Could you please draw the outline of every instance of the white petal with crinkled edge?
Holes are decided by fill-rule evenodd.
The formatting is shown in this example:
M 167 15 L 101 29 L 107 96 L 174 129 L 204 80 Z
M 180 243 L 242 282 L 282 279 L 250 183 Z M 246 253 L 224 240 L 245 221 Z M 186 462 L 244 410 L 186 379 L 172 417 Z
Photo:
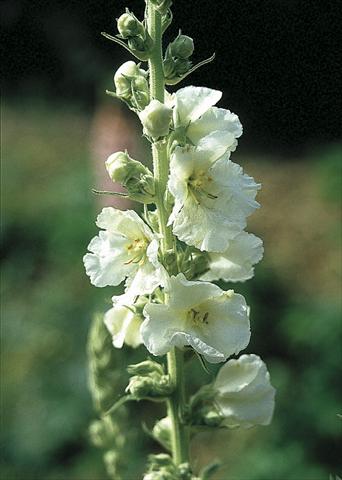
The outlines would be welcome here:
M 246 281 L 254 276 L 254 268 L 252 267 L 262 259 L 264 250 L 262 240 L 254 235 L 246 232 L 242 232 L 230 241 L 227 249 L 221 253 L 209 253 L 209 271 L 204 274 L 201 278 L 203 280 L 212 281 L 221 279 L 228 282 L 229 281 L 235 282 L 240 281 Z
M 163 270 L 157 259 L 158 243 L 155 235 L 139 216 L 133 211 L 121 211 L 107 206 L 97 217 L 97 225 L 105 230 L 99 232 L 99 235 L 93 238 L 88 247 L 91 253 L 87 253 L 84 257 L 86 272 L 95 286 L 102 287 L 109 285 L 114 286 L 119 284 L 127 277 L 126 284 L 130 290 L 132 295 L 138 295 L 146 293 L 152 293 L 157 286 L 165 284 L 162 279 Z
M 88 245 L 88 250 L 93 253 L 88 253 L 84 255 L 83 260 L 87 274 L 90 278 L 91 283 L 98 287 L 103 287 L 109 285 L 115 286 L 120 284 L 136 267 L 132 264 L 126 264 L 127 257 L 124 248 L 127 241 L 122 237 L 111 234 L 106 231 L 100 231 L 98 236 L 94 237 Z
M 174 207 L 168 222 L 169 225 L 173 223 L 173 232 L 181 240 L 202 250 L 214 252 L 224 252 L 228 247 L 229 241 L 239 234 L 246 226 L 246 218 L 260 205 L 255 200 L 256 193 L 260 186 L 249 176 L 243 173 L 242 168 L 229 160 L 229 153 L 220 156 L 221 152 L 188 146 L 184 148 L 176 148 L 171 158 L 168 187 L 175 200 Z M 196 193 L 190 185 L 200 175 L 204 176 L 200 178 L 207 179 L 202 191 Z
M 214 390 L 217 392 L 215 400 L 225 418 L 222 423 L 223 426 L 234 427 L 240 426 L 246 428 L 256 425 L 268 425 L 271 421 L 274 409 L 274 404 L 275 390 L 270 382 L 270 377 L 265 364 L 257 355 L 252 354 L 250 355 L 243 355 L 238 359 L 229 360 L 226 364 L 222 366 L 213 385 Z
M 197 148 L 209 151 L 211 150 L 217 154 L 217 159 L 225 153 L 229 154 L 228 155 L 236 149 L 237 142 L 233 135 L 229 132 L 221 131 L 214 131 L 205 136 L 198 141 Z
M 195 146 L 200 140 L 211 132 L 215 132 L 222 131 L 230 133 L 234 139 L 239 138 L 242 134 L 242 126 L 237 115 L 225 109 L 215 107 L 211 107 L 197 120 L 189 125 L 187 132 L 188 139 L 189 138 Z
M 180 125 L 187 126 L 190 122 L 194 122 L 212 106 L 218 102 L 222 96 L 222 92 L 204 87 L 200 87 L 188 86 L 177 91 L 175 94 L 174 122 L 176 126 Z
M 104 207 L 97 218 L 96 225 L 99 227 L 112 233 L 130 238 L 137 236 L 143 232 L 145 237 L 151 240 L 154 238 L 153 234 L 151 230 L 135 211 L 131 210 L 127 210 L 123 211 L 112 207 Z
M 140 332 L 140 328 L 142 320 L 139 316 L 134 314 L 125 304 L 125 296 L 123 295 L 120 301 L 104 314 L 104 322 L 108 330 L 112 337 L 113 346 L 117 348 L 122 348 L 123 344 L 125 343 L 130 346 L 135 348 L 142 343 Z
M 155 304 L 151 303 L 146 305 L 143 312 L 145 319 L 141 327 L 141 336 L 146 347 L 153 355 L 163 355 L 175 346 L 181 348 L 189 344 L 208 361 L 212 363 L 223 362 L 231 355 L 240 351 L 248 345 L 250 337 L 249 318 L 248 308 L 243 297 L 231 291 L 225 292 L 215 285 L 205 282 L 188 282 L 182 273 L 175 277 L 171 277 L 166 288 L 168 295 L 168 304 Z
M 204 208 L 193 201 L 190 197 L 179 210 L 178 214 L 174 216 L 173 229 L 173 233 L 181 240 L 187 244 L 194 246 L 202 251 L 215 252 L 224 251 L 227 247 L 231 238 L 233 238 L 246 227 L 246 219 L 234 220 L 230 220 L 218 212 Z

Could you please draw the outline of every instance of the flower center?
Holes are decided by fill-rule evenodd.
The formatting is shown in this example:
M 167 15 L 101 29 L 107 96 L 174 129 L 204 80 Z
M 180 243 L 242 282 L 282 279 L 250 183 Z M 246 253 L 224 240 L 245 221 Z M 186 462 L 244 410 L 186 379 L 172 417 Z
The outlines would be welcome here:
M 143 263 L 145 258 L 148 242 L 146 238 L 142 237 L 143 238 L 138 238 L 134 239 L 127 247 L 126 246 L 128 255 L 131 258 L 124 264 L 137 263 Z
M 187 320 L 191 322 L 192 324 L 196 326 L 200 326 L 204 324 L 207 325 L 209 324 L 209 319 L 208 321 L 209 316 L 209 312 L 207 311 L 203 312 L 194 308 L 191 308 L 187 313 Z
M 204 195 L 205 196 L 210 199 L 215 199 L 218 197 L 208 191 L 213 181 L 212 177 L 207 173 L 209 172 L 202 170 L 198 170 L 200 171 L 195 172 L 189 177 L 188 182 L 189 190 L 195 199 L 196 203 L 200 204 L 200 197 Z

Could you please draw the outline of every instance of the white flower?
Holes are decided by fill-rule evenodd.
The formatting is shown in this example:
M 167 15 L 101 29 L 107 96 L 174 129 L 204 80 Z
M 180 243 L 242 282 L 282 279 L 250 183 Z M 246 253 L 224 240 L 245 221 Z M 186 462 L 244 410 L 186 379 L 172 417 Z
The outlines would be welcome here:
M 189 345 L 202 355 L 210 362 L 215 363 L 224 361 L 231 355 L 239 352 L 249 344 L 250 334 L 248 310 L 244 297 L 231 290 L 227 292 L 222 291 L 218 286 L 207 282 L 187 281 L 184 275 L 180 274 L 170 277 L 166 290 L 168 294 L 168 304 L 158 304 L 150 303 L 145 306 L 143 313 L 146 319 L 142 324 L 141 333 L 144 344 L 153 355 L 163 355 L 175 346 L 180 348 Z
M 154 99 L 139 113 L 139 117 L 143 126 L 144 132 L 147 135 L 154 138 L 165 136 L 169 133 L 169 129 L 172 116 L 172 110 L 158 100 Z
M 127 295 L 122 295 L 119 297 L 115 297 L 116 301 L 111 309 L 106 312 L 104 316 L 104 322 L 108 330 L 112 337 L 114 347 L 121 349 L 124 343 L 134 348 L 140 345 L 142 342 L 140 331 L 142 320 L 141 316 L 135 313 L 132 306 L 131 307 L 132 299 Z
M 274 408 L 274 404 L 275 390 L 270 382 L 270 377 L 265 364 L 257 355 L 252 354 L 250 355 L 242 355 L 238 360 L 232 359 L 222 366 L 215 380 L 213 388 L 217 391 L 215 401 L 224 417 L 222 425 L 230 427 L 241 426 L 247 428 L 256 425 L 268 425 L 271 421 Z
M 218 148 L 211 148 L 210 140 L 205 147 L 177 147 L 171 157 L 168 187 L 175 200 L 174 208 L 169 219 L 169 224 L 173 223 L 173 232 L 181 240 L 202 250 L 217 252 L 224 252 L 228 247 L 229 241 L 237 236 L 246 226 L 246 218 L 260 205 L 254 200 L 260 185 L 255 183 L 253 178 L 245 174 L 240 166 L 230 161 L 228 153 L 222 156 L 222 151 Z
M 227 249 L 221 253 L 209 253 L 209 271 L 204 274 L 201 278 L 203 280 L 212 281 L 221 279 L 227 282 L 229 281 L 234 282 L 247 280 L 253 277 L 254 272 L 253 266 L 261 260 L 263 255 L 263 244 L 261 239 L 252 234 L 243 231 L 230 241 Z
M 186 128 L 186 135 L 194 145 L 198 145 L 199 141 L 210 134 L 217 144 L 223 146 L 230 151 L 234 151 L 236 147 L 237 143 L 236 139 L 242 135 L 242 126 L 237 116 L 228 110 L 220 108 L 213 107 L 221 98 L 222 92 L 204 87 L 200 87 L 188 86 L 177 91 L 174 96 L 174 115 L 173 113 L 175 127 L 182 127 Z
M 134 211 L 121 211 L 111 207 L 105 207 L 97 218 L 97 226 L 102 229 L 97 236 L 93 238 L 88 246 L 89 252 L 83 258 L 87 274 L 90 278 L 92 284 L 98 287 L 103 287 L 109 285 L 114 286 L 118 285 L 127 277 L 126 285 L 134 295 L 139 295 L 145 293 L 151 293 L 157 286 L 161 284 L 162 268 L 157 259 L 158 245 L 156 238 L 150 229 Z

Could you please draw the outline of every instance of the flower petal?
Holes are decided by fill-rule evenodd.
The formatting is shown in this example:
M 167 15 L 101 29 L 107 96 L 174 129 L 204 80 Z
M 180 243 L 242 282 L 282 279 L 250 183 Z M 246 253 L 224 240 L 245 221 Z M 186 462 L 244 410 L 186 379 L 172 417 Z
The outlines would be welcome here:
M 142 322 L 139 316 L 136 315 L 124 305 L 118 304 L 105 313 L 104 322 L 109 332 L 112 336 L 113 346 L 121 349 L 124 343 L 135 348 L 142 343 L 140 332 L 140 327 Z
M 175 100 L 174 119 L 175 125 L 181 125 L 186 126 L 190 121 L 194 122 L 213 105 L 215 105 L 220 99 L 222 95 L 222 92 L 204 87 L 200 87 L 188 86 L 177 91 L 175 95 Z
M 194 122 L 191 123 L 187 131 L 188 138 L 196 145 L 200 140 L 211 132 L 222 131 L 230 133 L 234 139 L 239 138 L 242 134 L 242 126 L 237 115 L 225 109 L 214 107 L 207 110 L 203 115 Z
M 257 264 L 262 258 L 264 250 L 262 240 L 254 235 L 246 232 L 242 232 L 230 241 L 227 249 L 221 253 L 209 253 L 209 271 L 204 274 L 200 279 L 210 281 L 222 279 L 227 282 L 230 281 L 234 282 L 247 280 L 253 277 L 254 273 L 253 265 Z
M 214 383 L 213 388 L 217 390 L 217 394 L 216 401 L 222 413 L 225 417 L 223 425 L 231 427 L 241 426 L 247 428 L 257 424 L 262 425 L 266 425 L 270 423 L 273 414 L 275 390 L 271 384 L 269 375 L 265 363 L 256 355 L 243 355 L 237 360 L 229 360 L 220 370 Z
M 182 272 L 177 275 L 169 277 L 166 291 L 170 294 L 169 303 L 170 307 L 176 310 L 181 310 L 188 309 L 210 298 L 220 295 L 222 291 L 219 287 L 209 282 L 195 281 L 188 281 Z

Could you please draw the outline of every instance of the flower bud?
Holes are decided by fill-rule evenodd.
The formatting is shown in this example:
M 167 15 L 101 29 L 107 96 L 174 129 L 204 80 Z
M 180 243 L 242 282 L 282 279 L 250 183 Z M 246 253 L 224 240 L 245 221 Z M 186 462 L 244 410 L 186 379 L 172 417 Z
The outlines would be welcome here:
M 173 57 L 181 59 L 186 59 L 190 57 L 193 53 L 194 49 L 194 43 L 192 38 L 188 36 L 180 34 L 179 34 L 175 40 L 169 45 L 171 56 Z
M 120 34 L 122 38 L 126 39 L 140 35 L 143 36 L 145 35 L 145 29 L 142 23 L 137 19 L 133 13 L 126 9 L 126 13 L 122 14 L 117 21 L 117 27 Z
M 210 406 L 208 406 L 203 408 L 201 412 L 202 414 L 202 419 L 204 424 L 209 426 L 212 427 L 218 427 L 221 423 L 223 419 L 223 417 L 214 405 Z
M 160 471 L 153 471 L 148 473 L 144 475 L 143 480 L 175 480 L 173 473 L 171 473 L 163 469 Z
M 117 465 L 119 460 L 119 456 L 117 452 L 114 450 L 109 450 L 104 454 L 103 458 L 106 468 L 107 472 L 110 476 L 112 478 L 117 478 L 118 471 L 117 470 Z
M 116 95 L 129 103 L 132 108 L 140 110 L 146 107 L 149 102 L 149 86 L 146 77 L 147 73 L 132 61 L 127 61 L 119 67 L 114 76 L 114 81 L 116 89 Z
M 178 82 L 184 75 L 188 73 L 192 66 L 191 60 L 179 58 L 175 58 L 171 56 L 167 56 L 163 62 L 163 65 L 165 80 L 167 84 L 173 84 Z
M 126 188 L 131 199 L 144 203 L 153 203 L 155 190 L 153 176 L 150 170 L 140 162 L 133 159 L 129 156 L 127 152 L 117 152 L 112 154 L 111 154 L 105 162 L 108 173 L 113 182 L 118 182 Z
M 104 447 L 107 443 L 105 438 L 106 434 L 106 429 L 101 420 L 96 420 L 91 423 L 89 427 L 89 434 L 91 441 L 95 446 L 100 447 Z
M 172 458 L 167 454 L 161 453 L 163 454 L 149 455 L 148 460 L 148 473 L 144 474 L 143 480 L 173 480 L 180 479 L 179 473 L 177 468 L 173 462 Z
M 147 360 L 145 361 L 138 363 L 140 364 L 129 365 L 127 369 L 127 370 L 130 374 L 137 375 L 142 375 L 157 374 L 162 375 L 164 374 L 164 370 L 162 365 L 152 360 Z
M 178 471 L 180 479 L 185 480 L 190 480 L 194 478 L 192 475 L 192 471 L 190 466 L 188 462 L 185 462 L 178 465 Z
M 112 154 L 108 157 L 105 163 L 108 173 L 113 182 L 117 182 L 125 186 L 131 178 L 139 178 L 142 174 L 146 174 L 148 170 L 144 165 L 130 157 L 127 152 L 118 151 Z
M 142 376 L 132 376 L 126 389 L 127 393 L 128 391 L 132 395 L 137 398 L 142 398 L 151 396 L 151 393 L 153 389 L 154 383 L 153 379 L 148 377 Z
M 160 102 L 160 101 L 153 99 L 144 110 L 139 113 L 139 117 L 142 123 L 144 132 L 148 137 L 157 138 L 165 136 L 169 133 L 169 129 L 172 116 L 172 110 Z
M 135 375 L 131 377 L 125 392 L 130 392 L 135 398 L 139 399 L 149 397 L 155 398 L 169 396 L 173 389 L 170 380 L 169 375 L 165 375 L 163 366 L 151 360 L 147 360 L 135 365 L 130 365 L 128 368 L 128 372 Z
M 165 417 L 158 421 L 156 423 L 153 428 L 152 433 L 153 437 L 158 441 L 159 441 L 162 446 L 167 449 L 171 450 L 171 427 L 172 429 L 171 421 L 169 417 Z
M 154 7 L 161 15 L 165 15 L 172 4 L 172 0 L 150 0 Z

